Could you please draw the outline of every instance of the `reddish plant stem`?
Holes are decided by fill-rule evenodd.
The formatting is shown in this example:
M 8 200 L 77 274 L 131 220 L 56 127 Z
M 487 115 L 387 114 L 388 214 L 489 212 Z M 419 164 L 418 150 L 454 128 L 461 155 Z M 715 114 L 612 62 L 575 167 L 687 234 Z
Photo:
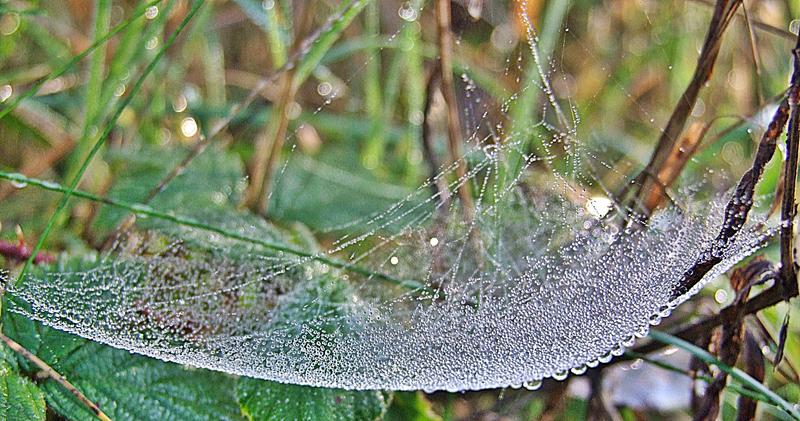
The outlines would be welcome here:
M 456 174 L 459 180 L 459 194 L 466 218 L 472 220 L 474 207 L 469 180 L 466 179 L 467 167 L 461 151 L 461 127 L 458 106 L 455 91 L 453 73 L 453 38 L 451 30 L 451 13 L 450 0 L 436 0 L 436 15 L 438 27 L 438 38 L 440 61 L 439 67 L 441 78 L 441 87 L 447 108 L 448 138 L 448 146 L 452 160 L 456 163 Z
M 23 262 L 27 260 L 31 257 L 32 250 L 26 243 L 15 243 L 3 240 L 0 240 L 0 254 L 7 259 L 17 262 Z M 42 252 L 36 254 L 33 264 L 51 263 L 55 261 L 55 259 L 52 255 Z

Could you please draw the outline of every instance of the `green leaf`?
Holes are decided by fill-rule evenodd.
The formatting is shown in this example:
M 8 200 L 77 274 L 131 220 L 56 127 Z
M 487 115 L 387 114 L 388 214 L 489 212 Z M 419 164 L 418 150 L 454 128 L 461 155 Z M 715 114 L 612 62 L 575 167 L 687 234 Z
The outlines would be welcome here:
M 4 361 L 0 363 L 0 419 L 25 421 L 30 420 L 45 420 L 45 405 L 44 396 L 41 390 L 27 378 L 22 377 L 14 371 L 12 365 Z M 4 347 L 0 352 L 8 352 Z
M 237 395 L 244 415 L 253 421 L 290 420 L 374 420 L 381 418 L 388 405 L 389 396 L 379 391 L 351 391 L 284 384 L 249 378 L 240 378 L 237 388 Z M 295 291 L 295 297 L 283 304 L 273 323 L 285 326 L 289 335 L 302 335 L 309 323 L 313 323 L 313 330 L 322 330 L 330 332 L 348 327 L 333 322 L 318 324 L 308 319 L 309 315 L 324 313 L 344 317 L 340 304 L 346 302 L 351 293 L 346 285 L 336 275 L 326 274 L 316 278 L 302 289 Z M 333 321 L 340 317 L 332 317 Z
M 192 369 L 119 350 L 40 325 L 15 314 L 7 313 L 4 327 L 9 335 L 13 336 L 24 346 L 54 368 L 114 420 L 241 420 L 235 396 L 235 377 L 203 370 Z M 92 420 L 96 419 L 71 393 L 52 380 L 47 380 L 40 384 L 48 404 L 58 413 L 71 420 Z M 23 361 L 21 366 L 27 373 L 35 373 L 38 369 Z
M 381 418 L 387 407 L 387 395 L 378 391 L 350 391 L 284 384 L 248 378 L 240 378 L 236 392 L 244 415 L 253 421 L 314 420 L 375 420 Z
M 238 184 L 243 178 L 243 169 L 240 161 L 235 155 L 215 150 L 201 155 L 190 164 L 181 175 L 177 176 L 151 203 L 154 208 L 164 211 L 180 211 L 183 215 L 199 216 L 211 209 L 232 208 L 238 200 Z M 157 185 L 181 161 L 188 152 L 179 148 L 167 151 L 149 147 L 118 150 L 110 153 L 106 157 L 109 161 L 116 180 L 109 192 L 108 197 L 130 201 L 144 201 L 153 187 Z M 103 206 L 94 224 L 96 230 L 102 233 L 114 229 L 129 211 Z
M 89 341 L 58 364 L 58 370 L 104 410 L 114 420 L 148 420 L 171 419 L 202 420 L 234 420 L 239 418 L 233 394 L 234 378 L 202 370 L 196 370 L 132 354 Z M 54 382 L 44 382 L 43 387 L 51 405 L 60 413 L 72 419 L 94 419 L 92 415 L 65 390 Z
M 434 412 L 431 404 L 420 390 L 416 392 L 398 392 L 394 394 L 392 403 L 387 412 L 385 418 L 386 421 L 440 421 L 443 419 Z

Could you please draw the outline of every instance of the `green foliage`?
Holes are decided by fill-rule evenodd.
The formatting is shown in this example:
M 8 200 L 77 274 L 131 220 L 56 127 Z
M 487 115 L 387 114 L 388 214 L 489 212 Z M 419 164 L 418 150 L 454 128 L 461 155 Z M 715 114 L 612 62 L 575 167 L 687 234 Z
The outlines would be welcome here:
M 241 378 L 238 383 L 237 394 L 244 415 L 254 421 L 313 420 L 350 420 L 365 421 L 379 419 L 388 407 L 388 394 L 377 391 L 350 391 L 274 383 L 248 378 Z
M 232 211 L 238 201 L 243 171 L 240 161 L 232 154 L 214 150 L 209 153 L 204 154 L 193 161 L 183 174 L 179 175 L 160 193 L 151 202 L 152 206 L 163 211 L 177 211 L 186 216 L 204 216 L 212 209 Z M 123 199 L 130 202 L 141 202 L 146 200 L 151 190 L 163 180 L 189 151 L 183 148 L 167 150 L 146 146 L 138 150 L 127 149 L 111 151 L 106 157 L 116 181 L 108 193 L 108 197 Z M 101 235 L 107 233 L 119 224 L 128 212 L 117 208 L 103 207 L 95 220 L 94 229 Z
M 385 417 L 385 421 L 441 421 L 442 417 L 438 416 L 434 411 L 431 404 L 422 392 L 419 391 L 415 392 L 398 392 L 393 395 L 392 404 Z
M 757 380 L 753 379 L 750 375 L 738 368 L 729 366 L 719 360 L 707 351 L 693 344 L 669 334 L 654 330 L 650 332 L 650 337 L 660 342 L 678 347 L 690 353 L 704 363 L 717 366 L 720 370 L 725 372 L 741 385 L 761 395 L 760 399 L 779 408 L 795 419 L 800 419 L 800 411 L 792 404 Z
M 5 330 L 65 377 L 114 420 L 238 420 L 240 413 L 251 420 L 379 420 L 389 406 L 390 394 L 378 391 L 350 391 L 283 384 L 248 378 L 239 378 L 219 373 L 189 368 L 129 353 L 49 328 L 15 315 L 7 315 L 5 321 Z M 2 418 L 7 419 L 43 419 L 45 398 L 52 409 L 71 420 L 92 420 L 94 416 L 66 390 L 51 380 L 44 381 L 39 389 L 17 373 L 13 366 L 17 363 L 13 359 L 0 365 L 0 377 L 7 401 L 15 404 L 1 407 L 14 414 L 42 414 L 39 418 L 31 416 Z M 21 359 L 21 371 L 33 376 L 37 369 Z
M 45 420 L 45 405 L 44 396 L 41 390 L 28 379 L 19 375 L 14 368 L 12 364 L 3 360 L 0 364 L 0 419 L 7 420 Z M 7 353 L 7 349 L 3 348 L 0 352 Z
M 39 357 L 66 378 L 114 420 L 172 419 L 213 420 L 236 420 L 239 412 L 233 392 L 236 378 L 222 374 L 188 368 L 137 355 L 46 327 L 8 312 L 4 322 L 6 333 Z M 50 407 L 60 414 L 72 420 L 91 420 L 96 418 L 72 394 L 49 378 L 40 385 Z M 20 360 L 21 372 L 34 375 L 39 369 L 25 360 Z

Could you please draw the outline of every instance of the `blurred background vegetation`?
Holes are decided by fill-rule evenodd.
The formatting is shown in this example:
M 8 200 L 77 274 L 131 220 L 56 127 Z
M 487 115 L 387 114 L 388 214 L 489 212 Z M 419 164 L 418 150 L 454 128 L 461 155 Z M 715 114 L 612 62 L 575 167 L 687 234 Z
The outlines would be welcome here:
M 339 237 L 351 223 L 386 208 L 415 190 L 431 172 L 422 139 L 428 80 L 437 58 L 436 21 L 432 3 L 422 0 L 372 2 L 340 28 L 341 33 L 290 72 L 279 72 L 303 50 L 305 40 L 342 7 L 334 1 L 248 0 L 208 0 L 161 60 L 152 61 L 195 4 L 186 0 L 164 0 L 151 5 L 138 1 L 82 0 L 46 1 L 0 0 L 0 107 L 6 107 L 44 78 L 63 68 L 64 73 L 52 78 L 0 120 L 0 169 L 69 185 L 105 128 L 111 133 L 79 184 L 83 191 L 133 202 L 148 201 L 148 193 L 200 143 L 211 149 L 192 162 L 192 176 L 179 178 L 150 203 L 159 210 L 192 213 L 230 200 L 267 215 L 279 227 L 310 232 L 323 244 Z M 560 0 L 494 1 L 468 0 L 452 2 L 456 88 L 465 128 L 485 118 L 509 126 L 537 122 L 543 102 L 520 13 L 527 13 L 537 32 L 557 100 L 574 107 L 579 114 L 578 137 L 603 153 L 616 170 L 601 174 L 608 185 L 618 186 L 647 163 L 658 136 L 693 72 L 713 8 L 708 0 Z M 103 367 L 85 368 L 56 352 L 49 361 L 119 418 L 236 418 L 241 412 L 254 419 L 305 417 L 373 418 L 381 413 L 389 420 L 432 420 L 571 419 L 587 417 L 588 379 L 578 376 L 564 382 L 546 382 L 540 391 L 500 390 L 454 394 L 393 393 L 375 411 L 328 412 L 349 395 L 351 410 L 368 398 L 333 391 L 329 397 L 294 386 L 271 385 L 252 398 L 240 384 L 238 397 L 205 404 L 214 411 L 170 412 L 147 398 L 158 386 L 130 378 L 98 388 Z M 725 189 L 748 168 L 759 138 L 791 71 L 790 53 L 800 22 L 800 3 L 788 0 L 747 1 L 726 33 L 714 74 L 691 113 L 689 123 L 711 126 L 682 176 L 687 180 L 705 179 Z M 604 376 L 606 400 L 621 419 L 689 419 L 693 385 L 689 376 L 690 354 L 673 347 L 655 357 L 679 368 L 670 372 L 639 358 L 612 366 Z M 79 255 L 100 248 L 126 213 L 90 202 L 73 199 L 43 246 L 46 255 Z M 6 249 L 35 243 L 61 195 L 25 185 L 0 182 L 0 236 Z M 749 320 L 766 365 L 766 385 L 790 402 L 799 402 L 800 324 L 792 318 L 781 367 L 771 366 L 780 327 L 789 306 L 782 303 Z M 667 326 L 717 311 L 734 298 L 727 279 L 720 279 L 666 322 Z M 32 402 L 47 401 L 47 417 L 83 418 L 88 415 L 64 392 L 42 380 L 42 391 L 30 391 Z M 167 377 L 176 389 L 184 377 L 206 384 L 226 377 L 120 354 Z M 271 74 L 252 103 L 235 114 L 230 124 L 204 142 L 220 122 Z M 275 160 L 261 197 L 248 184 L 265 160 Z M 21 373 L 19 385 L 40 382 L 33 369 L 9 357 L 4 369 Z M 141 72 L 153 61 L 156 68 L 115 120 L 115 109 L 129 94 Z M 778 157 L 769 165 L 760 193 L 775 191 L 781 167 Z M 431 142 L 438 162 L 447 161 L 446 130 L 437 130 Z M 74 65 L 63 66 L 121 24 L 124 28 Z M 734 420 L 737 391 L 725 390 L 722 418 Z M 0 259 L 5 269 L 18 271 L 21 259 L 10 250 Z M 291 398 L 297 411 L 275 416 L 273 403 Z M 94 351 L 116 361 L 118 352 L 93 343 Z M 40 343 L 56 334 L 37 326 Z M 200 386 L 200 394 L 229 393 L 208 386 Z M 161 411 L 142 410 L 129 402 L 139 402 Z M 62 334 L 54 343 L 81 341 Z M 762 409 L 764 417 L 783 417 L 774 410 Z M 434 101 L 429 116 L 444 113 Z M 467 87 L 462 73 L 476 86 Z M 774 246 L 766 254 L 776 258 Z

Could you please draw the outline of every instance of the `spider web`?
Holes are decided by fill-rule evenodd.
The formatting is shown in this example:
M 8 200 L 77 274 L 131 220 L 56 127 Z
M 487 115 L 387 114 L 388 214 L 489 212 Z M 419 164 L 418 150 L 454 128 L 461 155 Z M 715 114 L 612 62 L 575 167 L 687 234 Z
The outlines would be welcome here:
M 721 228 L 728 196 L 701 182 L 676 192 L 670 204 L 646 220 L 630 208 L 615 204 L 599 174 L 620 171 L 607 152 L 579 137 L 580 115 L 570 101 L 556 98 L 550 83 L 556 62 L 540 55 L 538 35 L 525 15 L 530 56 L 538 73 L 497 107 L 506 114 L 529 89 L 545 99 L 530 124 L 506 124 L 493 118 L 476 82 L 461 74 L 466 149 L 456 162 L 441 164 L 431 178 L 383 212 L 336 228 L 340 239 L 324 247 L 290 244 L 283 232 L 254 217 L 233 212 L 203 214 L 201 220 L 238 237 L 162 222 L 144 221 L 118 239 L 112 251 L 96 259 L 29 276 L 22 285 L 8 288 L 15 301 L 9 310 L 77 335 L 163 360 L 281 382 L 350 389 L 435 390 L 452 391 L 512 386 L 536 388 L 545 377 L 563 378 L 612 359 L 707 283 L 759 248 L 772 229 L 762 219 L 751 222 L 720 251 L 722 261 L 687 291 L 681 280 L 702 253 L 711 248 Z M 456 192 L 468 184 L 475 193 L 474 209 L 463 207 Z M 405 21 L 420 16 L 423 11 L 410 12 L 405 4 Z M 264 246 L 264 242 L 288 245 L 282 250 Z M 460 164 L 469 168 L 465 176 L 457 177 Z M 519 170 L 508 163 L 519 158 Z M 278 186 L 286 173 L 279 169 Z M 530 139 L 539 146 L 532 154 Z

